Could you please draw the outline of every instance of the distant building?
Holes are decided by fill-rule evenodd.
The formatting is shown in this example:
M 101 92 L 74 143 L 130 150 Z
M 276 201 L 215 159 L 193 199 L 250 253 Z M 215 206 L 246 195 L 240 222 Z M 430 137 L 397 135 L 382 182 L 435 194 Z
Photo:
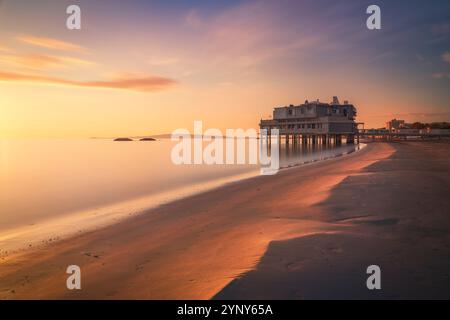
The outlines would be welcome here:
M 372 140 L 378 139 L 382 140 L 403 139 L 424 139 L 428 138 L 432 139 L 436 138 L 440 139 L 445 137 L 450 137 L 450 123 L 444 122 L 422 123 L 421 122 L 407 123 L 403 120 L 394 119 L 386 123 L 386 128 L 380 129 L 363 129 L 359 131 L 359 135 L 366 138 L 372 138 Z
M 392 119 L 391 121 L 387 122 L 386 123 L 386 129 L 390 132 L 394 132 L 399 129 L 404 128 L 406 127 L 405 122 L 406 121 L 402 120 Z
M 293 134 L 308 135 L 353 135 L 357 133 L 357 125 L 355 122 L 357 111 L 354 106 L 346 101 L 341 105 L 337 97 L 333 97 L 332 103 L 323 103 L 318 100 L 311 102 L 306 100 L 304 104 L 298 105 L 292 105 L 274 108 L 273 113 L 273 119 L 267 120 L 261 120 L 260 125 L 260 129 L 269 129 L 276 128 L 280 129 L 280 134 L 285 135 Z

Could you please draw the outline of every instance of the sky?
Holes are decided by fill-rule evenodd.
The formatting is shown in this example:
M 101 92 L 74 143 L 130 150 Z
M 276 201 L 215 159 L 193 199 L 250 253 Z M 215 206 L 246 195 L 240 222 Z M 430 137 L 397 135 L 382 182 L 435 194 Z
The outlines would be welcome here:
M 274 107 L 301 103 L 308 99 L 330 102 L 333 96 L 352 102 L 358 109 L 357 121 L 365 123 L 365 127 L 381 127 L 391 118 L 426 122 L 450 120 L 450 1 L 346 1 L 318 0 L 240 1 L 236 0 L 130 1 L 99 0 L 95 1 L 48 1 L 0 0 L 0 138 L 68 138 L 134 136 L 169 133 L 178 128 L 193 129 L 193 120 L 202 120 L 205 128 L 257 128 L 260 119 L 269 117 Z M 66 7 L 75 3 L 81 7 L 81 30 L 66 29 Z M 376 3 L 381 9 L 381 30 L 369 30 L 366 26 L 366 7 Z

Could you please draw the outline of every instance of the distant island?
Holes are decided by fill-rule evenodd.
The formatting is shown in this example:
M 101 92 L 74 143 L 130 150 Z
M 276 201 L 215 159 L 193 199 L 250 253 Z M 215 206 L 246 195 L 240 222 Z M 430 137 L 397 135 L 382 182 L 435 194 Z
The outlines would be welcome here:
M 123 137 L 119 138 L 115 138 L 114 141 L 135 141 L 134 139 L 126 137 Z M 142 137 L 144 138 L 140 138 L 139 141 L 156 141 L 156 139 L 151 137 Z

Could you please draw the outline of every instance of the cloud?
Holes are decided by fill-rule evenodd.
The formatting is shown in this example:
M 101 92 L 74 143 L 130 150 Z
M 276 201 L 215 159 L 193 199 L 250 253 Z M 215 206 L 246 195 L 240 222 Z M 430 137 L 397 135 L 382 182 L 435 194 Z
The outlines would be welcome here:
M 443 53 L 441 57 L 444 62 L 449 63 L 450 61 L 450 51 L 445 52 L 444 55 Z
M 328 50 L 332 43 L 325 38 L 321 32 L 310 33 L 309 21 L 303 21 L 298 25 L 293 23 L 295 16 L 291 14 L 280 4 L 270 1 L 260 1 L 256 2 L 248 2 L 232 6 L 215 14 L 204 11 L 190 10 L 184 18 L 187 26 L 194 30 L 200 41 L 204 52 L 208 53 L 208 58 L 202 60 L 207 63 L 221 66 L 226 65 L 241 68 L 250 68 L 267 64 L 271 61 L 279 60 L 289 57 L 295 57 L 306 54 L 313 54 L 320 50 Z
M 438 79 L 449 79 L 450 77 L 450 73 L 446 72 L 436 72 L 438 73 L 433 73 L 432 76 L 433 78 Z
M 9 64 L 19 65 L 23 67 L 40 70 L 44 69 L 55 68 L 66 68 L 76 66 L 88 66 L 96 63 L 86 60 L 72 57 L 63 56 L 59 56 L 40 54 L 18 54 L 16 55 L 0 55 L 0 62 L 4 63 Z
M 180 61 L 180 59 L 174 57 L 170 57 L 168 58 L 152 58 L 148 60 L 148 63 L 153 66 L 164 66 L 175 65 L 179 63 Z
M 81 46 L 68 42 L 51 38 L 39 37 L 32 36 L 28 35 L 17 36 L 17 40 L 18 40 L 24 43 L 30 44 L 36 46 L 52 49 L 64 51 L 70 51 L 74 52 L 87 53 L 88 51 L 87 49 Z
M 185 17 L 185 21 L 187 25 L 194 28 L 198 28 L 203 26 L 204 24 L 204 22 L 201 17 L 198 11 L 194 9 L 192 11 L 191 9 Z
M 61 78 L 37 75 L 33 75 L 10 72 L 0 72 L 0 81 L 28 82 L 59 85 L 64 85 L 80 87 L 97 88 L 123 89 L 142 92 L 151 92 L 163 90 L 173 86 L 177 83 L 175 80 L 167 78 L 155 76 L 141 76 L 137 77 L 127 76 L 118 77 L 113 79 L 106 80 L 82 81 L 65 79 Z
M 432 25 L 431 30 L 431 32 L 435 35 L 441 36 L 442 35 L 446 35 L 450 33 L 450 23 L 442 23 L 440 24 L 436 24 Z
M 0 52 L 8 52 L 8 53 L 13 51 L 13 50 L 5 46 L 0 45 Z
M 419 118 L 446 117 L 450 117 L 450 112 L 424 112 L 426 113 L 420 112 L 410 112 L 406 113 L 396 113 L 376 114 L 367 114 L 365 115 L 371 117 L 390 118 Z
M 435 43 L 444 42 L 448 40 L 448 36 L 450 33 L 450 23 L 439 23 L 441 24 L 436 24 L 432 25 L 431 30 L 432 38 L 430 42 L 431 43 Z

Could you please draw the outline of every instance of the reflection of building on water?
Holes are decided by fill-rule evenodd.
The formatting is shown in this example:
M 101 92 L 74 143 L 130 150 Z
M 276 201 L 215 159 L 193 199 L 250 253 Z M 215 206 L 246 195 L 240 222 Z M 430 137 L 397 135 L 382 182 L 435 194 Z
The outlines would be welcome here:
M 306 103 L 296 106 L 292 105 L 283 107 L 274 108 L 273 113 L 273 119 L 265 120 L 261 120 L 260 125 L 260 129 L 267 129 L 270 136 L 270 129 L 280 129 L 280 137 L 285 137 L 286 144 L 293 143 L 314 144 L 318 143 L 327 144 L 341 144 L 343 138 L 349 143 L 354 143 L 355 139 L 359 142 L 357 123 L 355 122 L 356 112 L 356 108 L 351 104 L 346 101 L 341 105 L 337 97 L 333 97 L 332 103 L 323 103 L 318 100 L 313 102 L 304 101 Z

